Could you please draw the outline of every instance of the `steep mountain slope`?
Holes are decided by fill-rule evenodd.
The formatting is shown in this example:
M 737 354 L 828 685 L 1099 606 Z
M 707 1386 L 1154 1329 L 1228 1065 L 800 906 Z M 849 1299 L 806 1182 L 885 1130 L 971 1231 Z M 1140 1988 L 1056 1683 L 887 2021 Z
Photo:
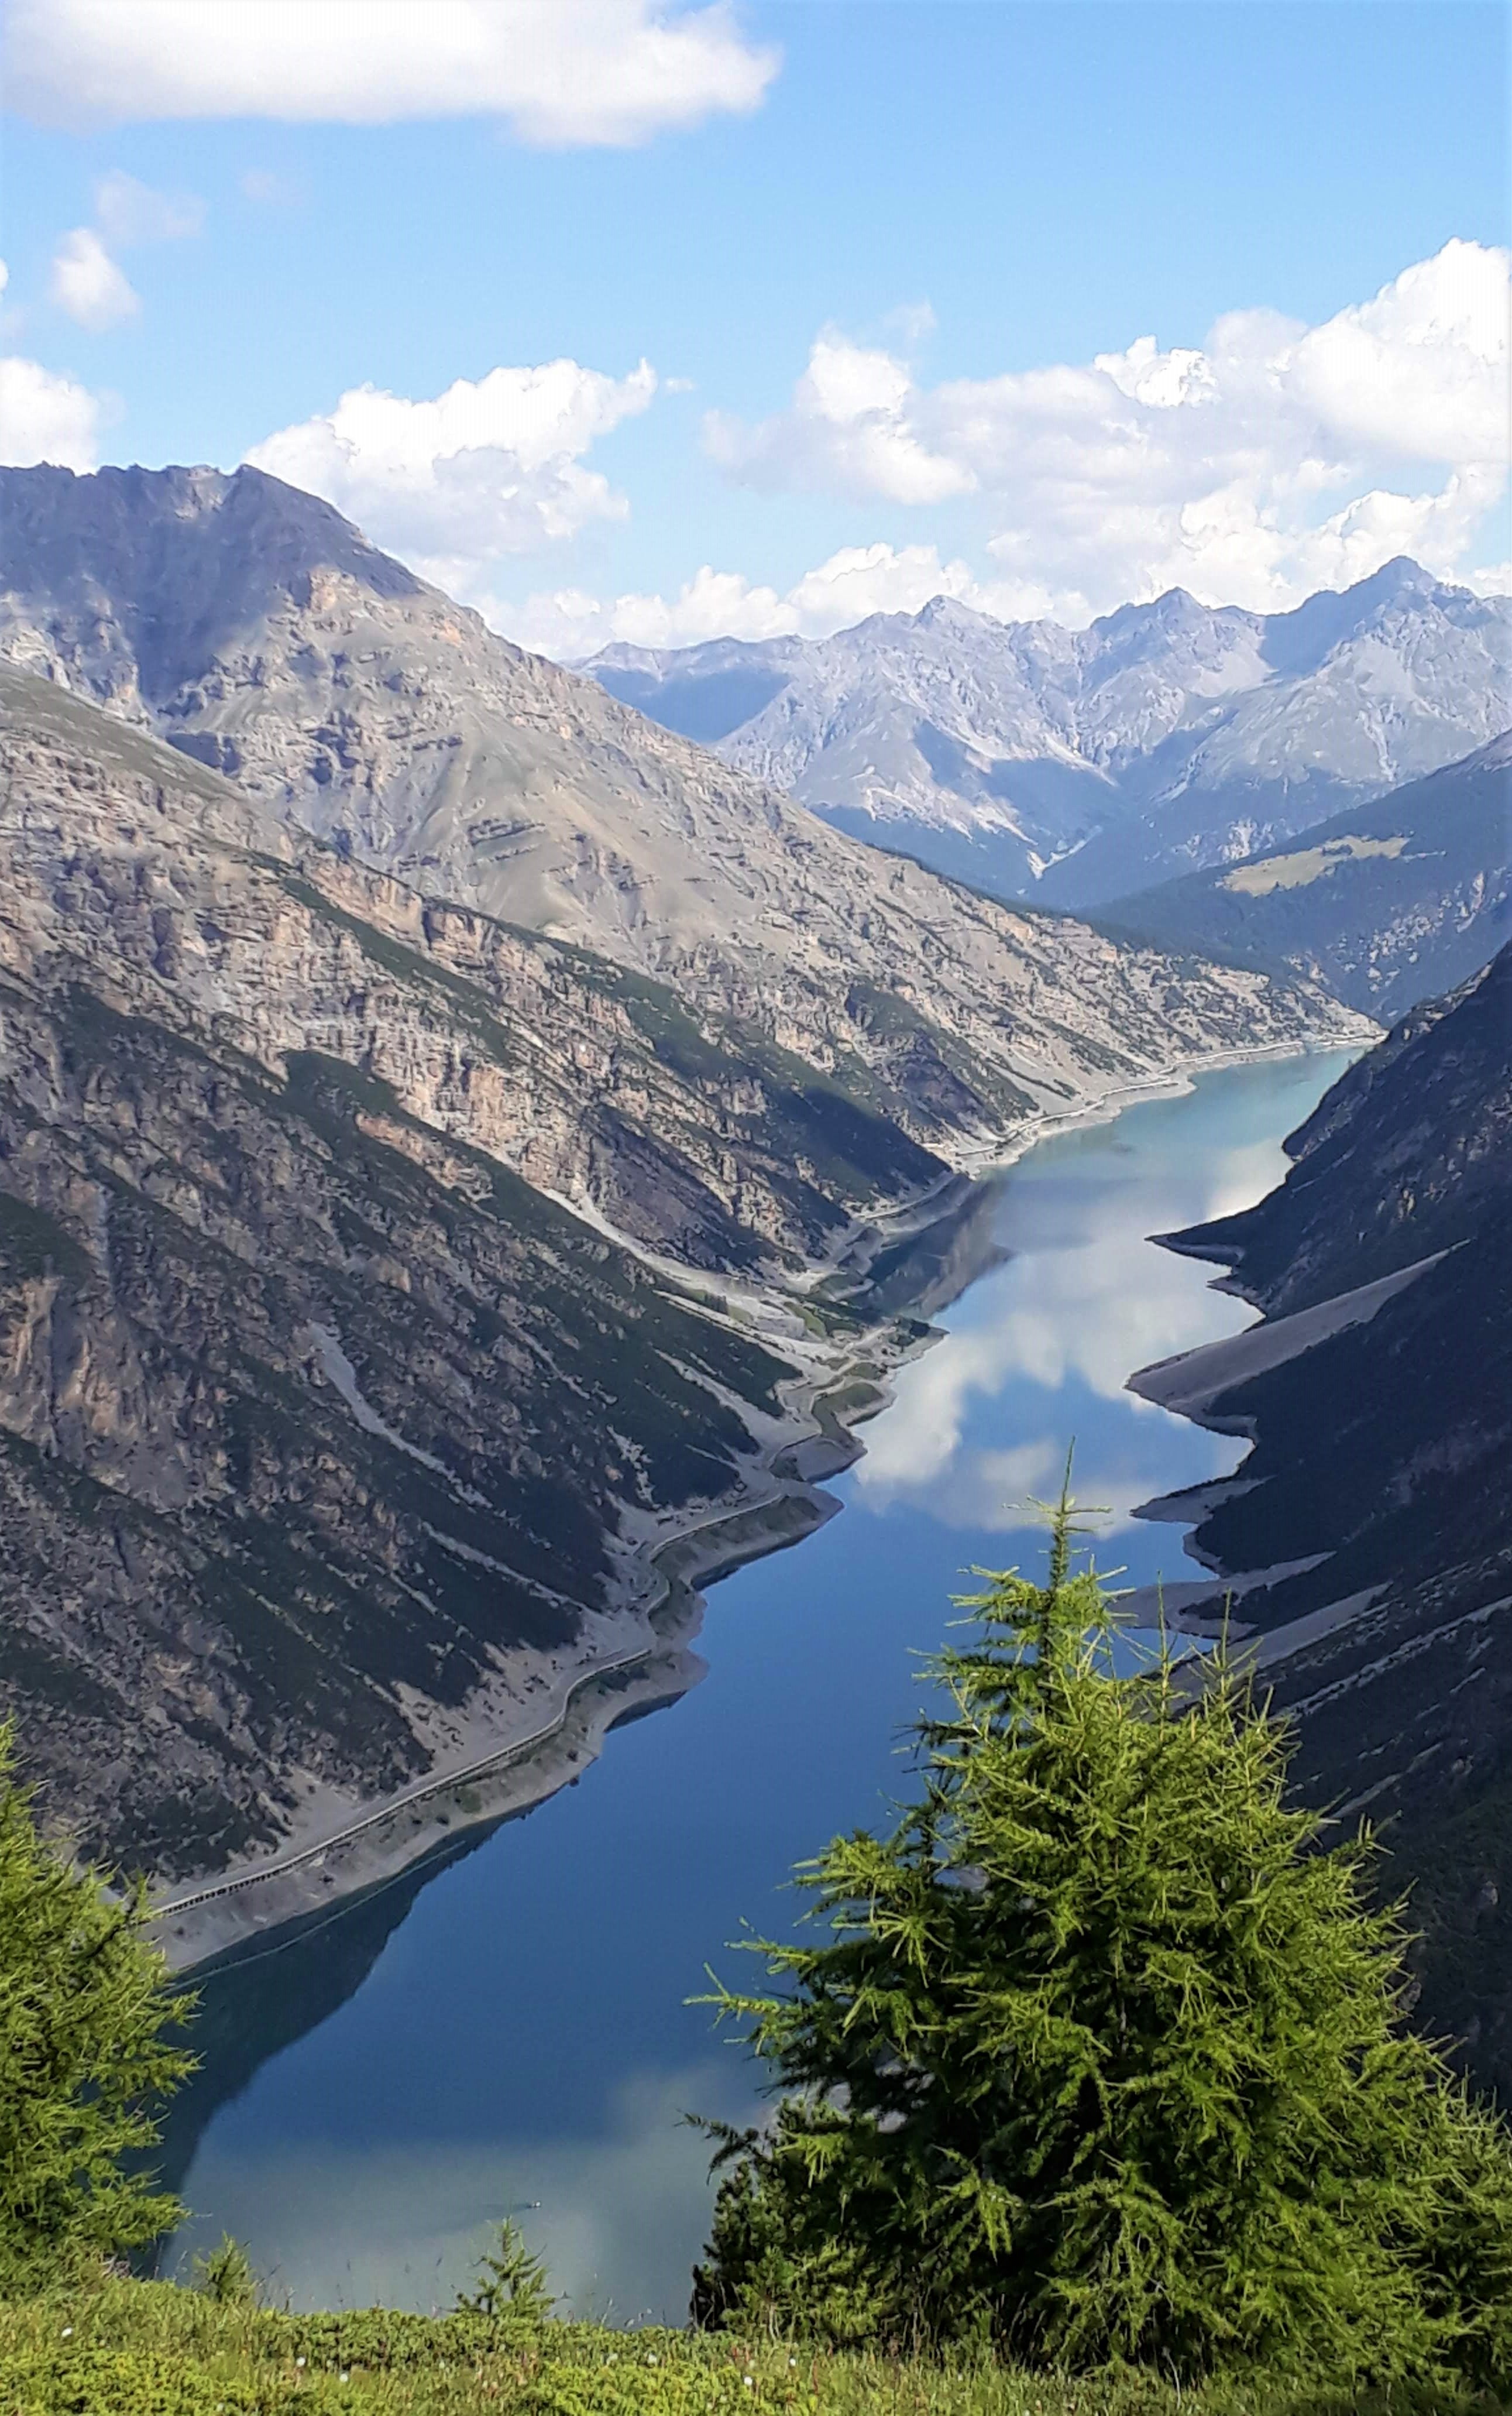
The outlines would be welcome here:
M 1098 909 L 1098 922 L 1111 932 L 1316 978 L 1347 1002 L 1381 1020 L 1393 1021 L 1418 1000 L 1456 987 L 1480 968 L 1504 941 L 1512 925 L 1508 868 L 1512 853 L 1512 734 L 1509 731 L 1462 761 L 1295 836 L 1282 848 L 1246 858 L 1240 866 L 1193 874 Z
M 1437 583 L 1413 563 L 1399 560 L 1345 594 L 1321 593 L 1293 613 L 1271 616 L 1201 606 L 1180 590 L 1070 632 L 1051 622 L 1005 625 L 944 597 L 913 615 L 878 615 L 826 641 L 724 642 L 661 653 L 613 645 L 585 665 L 612 692 L 669 725 L 715 745 L 729 762 L 799 796 L 839 826 L 1000 894 L 1083 908 L 1172 874 L 1267 848 L 1347 805 L 1452 762 L 1507 724 L 1512 604 Z
M 0 1684 L 49 1807 L 91 1848 L 171 1875 L 336 1824 L 341 1812 L 459 1759 L 472 1735 L 501 1742 L 538 1725 L 577 1675 L 607 1658 L 641 1657 L 629 1687 L 664 1695 L 688 1683 L 678 1624 L 650 1616 L 665 1588 L 641 1555 L 658 1520 L 785 1493 L 761 1472 L 773 1439 L 793 1424 L 775 1389 L 824 1359 L 792 1314 L 764 1312 L 776 1347 L 705 1309 L 546 1194 L 609 1181 L 647 1238 L 700 1259 L 755 1260 L 786 1224 L 789 1253 L 843 1212 L 781 1160 L 782 1093 L 761 1067 L 694 1035 L 666 993 L 532 939 L 437 909 L 312 847 L 302 857 L 222 780 L 33 679 L 4 673 L 0 810 Z M 921 1155 L 889 1134 L 861 1168 L 832 1148 L 825 1170 L 844 1189 L 919 1178 Z
M 768 790 L 615 702 L 596 684 L 521 653 L 370 546 L 327 506 L 259 473 L 106 471 L 89 478 L 47 469 L 0 473 L 4 506 L 0 650 L 228 774 L 247 795 L 415 885 L 668 979 L 696 1013 L 720 1015 L 846 1088 L 944 1155 L 989 1141 L 1037 1106 L 1142 1073 L 1197 1049 L 1286 1041 L 1330 1015 L 1314 995 L 1282 994 L 1260 978 L 1120 947 L 1073 922 L 1015 913 L 848 840 Z
M 1190 1548 L 1213 1570 L 1247 1578 L 1235 1607 L 1279 1708 L 1300 1721 L 1300 1777 L 1313 1795 L 1384 1819 L 1403 1872 L 1436 1873 L 1429 1900 L 1428 2014 L 1470 2035 L 1474 1971 L 1500 1974 L 1472 2044 L 1474 2067 L 1512 2094 L 1512 1510 L 1505 1479 L 1512 1454 L 1512 946 L 1456 995 L 1419 1008 L 1342 1078 L 1287 1146 L 1295 1165 L 1282 1187 L 1245 1214 L 1167 1238 L 1172 1247 L 1232 1267 L 1230 1286 L 1265 1309 L 1265 1322 L 1234 1339 L 1142 1372 L 1133 1388 L 1220 1431 L 1250 1436 L 1254 1447 L 1232 1479 L 1149 1507 L 1146 1515 L 1200 1518 Z M 1221 1615 L 1222 1586 L 1215 1585 L 1204 1609 Z
M 599 1714 L 686 1686 L 688 1602 L 646 1563 L 650 1544 L 717 1512 L 755 1521 L 738 1550 L 793 1535 L 820 1512 L 797 1474 L 774 1474 L 774 1454 L 812 1427 L 803 1404 L 849 1363 L 856 1321 L 789 1296 L 788 1278 L 843 1249 L 859 1222 L 948 1186 L 948 1168 L 877 1106 L 878 1078 L 853 1059 L 829 1075 L 621 963 L 430 898 L 284 824 L 222 776 L 36 675 L 0 667 L 0 1687 L 53 1810 L 96 1850 L 171 1877 L 331 1832 L 357 1808 L 532 1730 L 605 1660 L 635 1664 Z M 1306 1012 L 1251 978 L 1247 995 L 1281 1028 Z M 1105 1050 L 1088 1092 L 1126 1078 L 1131 1064 Z M 430 1831 L 416 1819 L 394 1851 L 419 1851 Z

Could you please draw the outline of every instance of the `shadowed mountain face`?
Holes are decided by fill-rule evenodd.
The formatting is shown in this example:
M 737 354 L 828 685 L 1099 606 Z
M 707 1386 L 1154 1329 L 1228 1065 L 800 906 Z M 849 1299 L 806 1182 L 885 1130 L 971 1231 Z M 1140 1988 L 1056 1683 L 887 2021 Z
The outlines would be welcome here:
M 1507 725 L 1512 604 L 1444 585 L 1401 559 L 1343 594 L 1321 594 L 1287 615 L 1203 607 L 1179 590 L 1071 632 L 1051 622 L 1005 625 L 942 596 L 915 615 L 879 615 L 824 641 L 728 642 L 660 653 L 616 644 L 585 665 L 612 693 L 670 726 L 715 744 L 728 762 L 800 797 L 837 826 L 1007 898 L 1028 897 L 1080 911 L 1176 874 L 1272 847 L 1344 808 L 1452 762 Z
M 105 471 L 91 478 L 49 469 L 0 473 L 0 652 L 224 773 L 269 812 L 424 890 L 605 955 L 672 984 L 695 1013 L 723 1016 L 855 1095 L 942 1155 L 998 1135 L 1035 1107 L 1198 1049 L 1293 1037 L 1327 1012 L 1249 974 L 1217 973 L 1111 944 L 1079 924 L 1017 914 L 844 838 L 761 784 L 612 701 L 598 685 L 522 654 L 367 544 L 325 506 L 258 473 Z
M 785 1093 L 767 1066 L 697 1034 L 670 995 L 613 966 L 435 907 L 308 842 L 302 853 L 220 778 L 24 674 L 0 673 L 0 1683 L 51 1813 L 77 1824 L 88 1848 L 167 1874 L 213 1867 L 311 1813 L 391 1790 L 454 1748 L 473 1714 L 523 1730 L 583 1661 L 655 1640 L 646 1609 L 657 1590 L 630 1548 L 652 1515 L 743 1499 L 793 1365 L 746 1328 L 716 1315 L 549 1194 L 593 1189 L 652 1246 L 703 1264 L 764 1267 L 818 1246 L 854 1203 L 937 1170 L 905 1138 L 843 1099 Z M 801 1133 L 824 1176 L 794 1171 Z
M 1457 987 L 1488 961 L 1512 930 L 1509 860 L 1512 855 L 1512 732 L 1462 761 L 1297 835 L 1279 849 L 1114 901 L 1098 913 L 1103 929 L 1166 947 L 1209 951 L 1219 959 L 1316 978 L 1345 1002 L 1384 1022 L 1396 1019 L 1418 1001 Z
M 1236 1613 L 1257 1635 L 1265 1684 L 1300 1724 L 1300 1777 L 1312 1795 L 1383 1820 L 1401 1871 L 1425 1877 L 1426 2013 L 1469 2041 L 1473 2065 L 1512 2097 L 1512 946 L 1456 995 L 1418 1008 L 1342 1078 L 1287 1146 L 1295 1165 L 1283 1186 L 1247 1213 L 1169 1237 L 1172 1247 L 1232 1267 L 1232 1286 L 1264 1308 L 1267 1321 L 1245 1336 L 1141 1374 L 1134 1387 L 1219 1430 L 1249 1435 L 1254 1447 L 1234 1477 L 1186 1504 L 1176 1496 L 1145 1515 L 1201 1514 L 1190 1548 L 1221 1573 L 1275 1572 L 1241 1593 Z
M 1064 1109 L 1226 1048 L 1357 1036 L 1362 1024 L 1314 989 L 1117 944 L 1078 924 L 1015 914 L 858 847 L 577 679 L 507 647 L 314 502 L 254 472 L 70 473 L 5 473 L 0 875 L 0 1679 L 51 1804 L 97 1850 L 174 1876 L 339 1826 L 356 1807 L 537 1728 L 582 1669 L 632 1649 L 676 1659 L 682 1644 L 654 1625 L 644 1548 L 660 1523 L 752 1504 L 804 1510 L 770 1457 L 794 1419 L 788 1382 L 839 1371 L 857 1321 L 791 1300 L 791 1278 L 842 1251 L 857 1225 L 927 1194 L 1046 1105 Z

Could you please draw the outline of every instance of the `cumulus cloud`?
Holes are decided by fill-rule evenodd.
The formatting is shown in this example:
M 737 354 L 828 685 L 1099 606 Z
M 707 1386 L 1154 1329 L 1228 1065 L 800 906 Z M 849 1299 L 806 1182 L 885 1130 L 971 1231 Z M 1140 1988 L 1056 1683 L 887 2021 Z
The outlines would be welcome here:
M 499 367 L 478 381 L 459 380 L 435 399 L 414 400 L 367 385 L 344 393 L 331 412 L 284 429 L 252 448 L 246 460 L 294 485 L 322 494 L 362 526 L 369 536 L 469 601 L 486 566 L 499 555 L 527 552 L 573 535 L 593 520 L 623 518 L 628 506 L 600 474 L 584 467 L 582 459 L 596 440 L 649 405 L 658 388 L 655 371 L 643 361 L 627 378 L 616 379 L 564 359 L 536 367 Z
M 778 68 L 778 53 L 745 40 L 729 6 L 681 8 L 670 0 L 428 0 L 424 7 L 386 0 L 12 0 L 7 64 L 9 104 L 46 122 L 245 116 L 360 124 L 487 114 L 502 117 L 522 140 L 541 145 L 634 144 L 719 113 L 748 113 L 759 105 Z
M 49 291 L 51 300 L 87 330 L 98 333 L 138 314 L 141 300 L 108 247 L 122 249 L 193 236 L 202 232 L 205 206 L 194 194 L 164 194 L 123 171 L 98 179 L 95 189 L 95 224 L 71 230 L 61 238 L 52 264 Z
M 885 352 L 860 348 L 832 331 L 816 340 L 788 413 L 750 429 L 727 415 L 712 412 L 705 420 L 705 445 L 712 457 L 735 476 L 756 487 L 819 486 L 903 504 L 936 504 L 972 490 L 978 482 L 969 463 L 932 448 L 920 432 L 911 375 L 904 364 Z
M 937 547 L 923 544 L 900 548 L 882 543 L 839 549 L 784 592 L 704 565 L 673 598 L 635 591 L 604 600 L 576 586 L 539 592 L 514 605 L 484 592 L 474 596 L 491 624 L 518 642 L 564 661 L 579 660 L 613 641 L 653 649 L 691 646 L 719 637 L 756 641 L 778 636 L 824 637 L 879 612 L 915 612 L 935 596 L 945 595 L 1005 620 L 1075 609 L 1081 598 L 1060 596 L 1027 581 L 977 579 L 961 559 L 943 560 Z
M 51 372 L 33 360 L 16 355 L 0 357 L 0 462 L 21 468 L 45 462 L 86 472 L 97 467 L 104 409 L 101 399 L 68 377 Z
M 786 411 L 751 428 L 718 413 L 705 421 L 706 449 L 732 476 L 761 489 L 815 487 L 900 506 L 969 496 L 1002 581 L 1083 602 L 1081 614 L 1182 584 L 1203 600 L 1282 610 L 1320 585 L 1344 586 L 1405 551 L 1444 575 L 1458 570 L 1505 486 L 1507 437 L 1508 254 L 1457 239 L 1372 296 L 1313 327 L 1263 310 L 1231 312 L 1217 323 L 1202 347 L 1162 350 L 1152 335 L 1090 361 L 922 387 L 901 359 L 822 334 Z
M 94 229 L 81 226 L 62 236 L 52 264 L 49 291 L 52 301 L 88 331 L 99 333 L 140 312 L 140 297 Z

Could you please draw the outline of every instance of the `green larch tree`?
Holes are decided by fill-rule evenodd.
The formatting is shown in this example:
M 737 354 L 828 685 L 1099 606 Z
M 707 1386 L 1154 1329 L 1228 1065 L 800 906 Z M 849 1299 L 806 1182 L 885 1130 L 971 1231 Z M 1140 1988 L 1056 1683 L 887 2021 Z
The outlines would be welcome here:
M 938 1657 L 944 1711 L 919 1722 L 920 1789 L 891 1835 L 842 1836 L 799 1871 L 820 1935 L 756 1943 L 775 1988 L 714 1998 L 769 2067 L 780 2105 L 764 2131 L 720 2134 L 725 2174 L 693 2313 L 707 2323 L 770 2321 L 839 2338 L 992 2345 L 1029 2359 L 1081 2368 L 1126 2361 L 1191 2375 L 1254 2364 L 1342 2381 L 1399 2376 L 1504 2383 L 1512 2374 L 1512 2139 L 1405 2023 L 1402 1922 L 1373 1901 L 1368 1834 L 1329 1840 L 1324 1821 L 1287 1802 L 1288 1740 L 1223 1652 L 1200 1669 L 1161 1653 L 1130 1676 L 1113 1675 L 1106 1603 L 1066 1494 L 1052 1513 L 1047 1582 L 984 1571 L 974 1640 Z
M 161 1956 L 145 1940 L 146 1895 L 140 1885 L 117 1900 L 92 1869 L 74 1866 L 37 1832 L 30 1790 L 16 1783 L 9 1730 L 0 1728 L 0 2292 L 15 2294 L 68 2278 L 86 2263 L 140 2246 L 172 2227 L 181 2211 L 142 2168 L 141 2156 L 157 2143 L 156 2108 L 192 2066 L 192 2059 L 163 2034 L 189 2010 L 190 1999 L 171 1989 Z

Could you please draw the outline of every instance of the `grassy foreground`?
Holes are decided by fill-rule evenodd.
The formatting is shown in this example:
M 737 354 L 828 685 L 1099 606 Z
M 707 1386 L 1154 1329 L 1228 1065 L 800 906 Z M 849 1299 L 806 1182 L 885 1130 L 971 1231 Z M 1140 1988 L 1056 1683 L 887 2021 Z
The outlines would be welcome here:
M 1242 2382 L 1183 2390 L 1145 2378 L 1058 2378 L 997 2367 L 950 2370 L 907 2359 L 815 2353 L 799 2346 L 661 2331 L 622 2332 L 556 2321 L 528 2332 L 469 2314 L 429 2318 L 375 2310 L 301 2316 L 230 2306 L 172 2285 L 110 2282 L 89 2290 L 0 2305 L 0 2416 L 712 2416 L 754 2408 L 812 2416 L 1503 2416 L 1495 2401 L 1418 2394 L 1367 2398 L 1330 2391 L 1325 2376 L 1307 2386 Z

